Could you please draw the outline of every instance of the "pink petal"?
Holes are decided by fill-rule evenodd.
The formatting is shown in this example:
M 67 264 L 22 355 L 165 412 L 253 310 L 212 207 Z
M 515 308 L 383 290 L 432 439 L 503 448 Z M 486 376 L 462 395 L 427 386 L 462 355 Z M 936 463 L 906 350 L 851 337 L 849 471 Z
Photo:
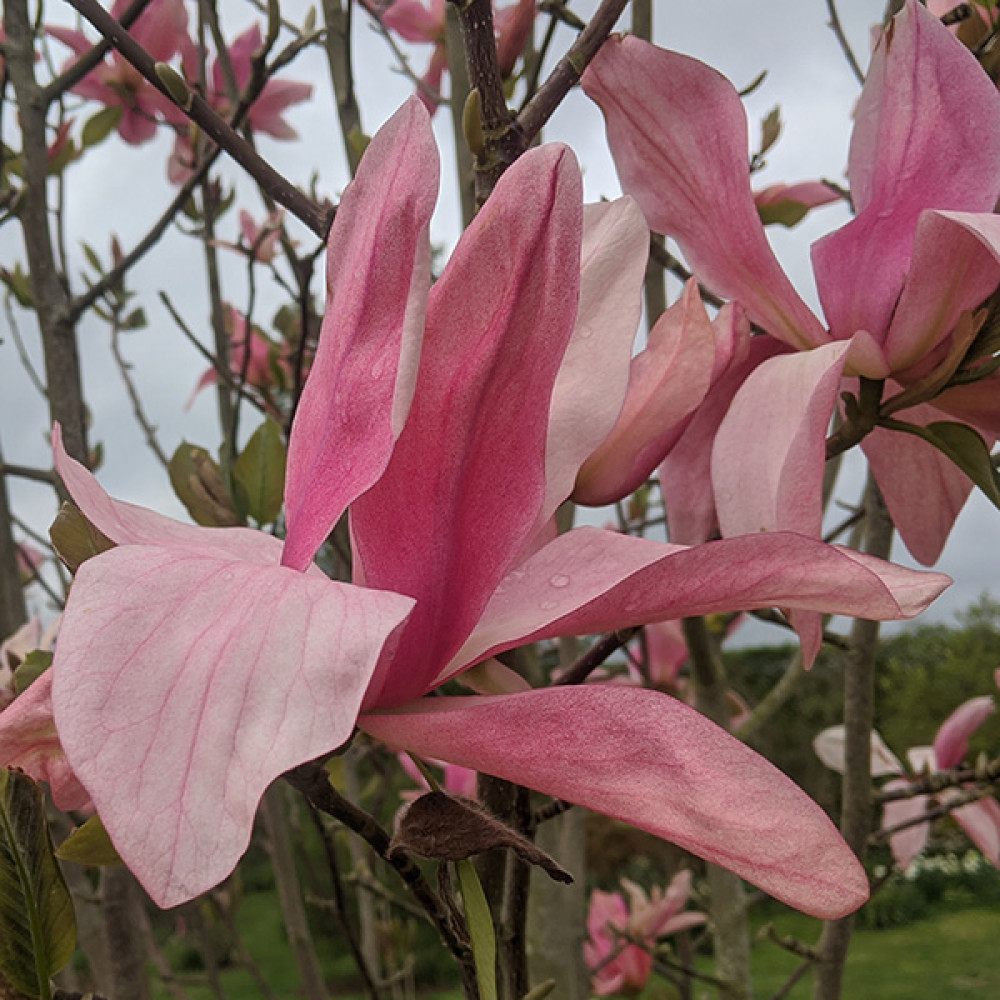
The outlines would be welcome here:
M 418 701 L 395 713 L 364 715 L 358 722 L 366 732 L 419 753 L 451 761 L 602 812 L 669 840 L 742 876 L 788 904 L 818 916 L 835 917 L 855 910 L 867 896 L 867 877 L 823 811 L 775 767 L 693 710 L 667 695 L 621 687 L 594 685 L 571 688 L 552 688 L 501 697 L 437 698 Z
M 429 6 L 419 0 L 394 0 L 388 5 L 370 0 L 363 0 L 364 5 L 381 11 L 381 19 L 384 26 L 408 42 L 435 42 L 443 38 L 445 26 L 445 3 L 432 0 Z
M 604 441 L 619 417 L 628 382 L 632 348 L 641 315 L 641 295 L 649 249 L 649 231 L 635 202 L 629 197 L 612 202 L 585 206 L 579 308 L 573 335 L 566 350 L 552 394 L 546 449 L 546 500 L 538 521 L 547 521 L 572 490 L 582 463 Z
M 183 0 L 152 0 L 129 30 L 133 38 L 143 46 L 156 61 L 167 62 L 175 55 L 182 50 L 188 41 L 188 16 Z
M 417 100 L 411 99 L 382 127 L 369 146 L 356 177 L 343 195 L 330 236 L 327 257 L 327 302 L 316 357 L 299 404 L 290 439 L 285 499 L 288 528 L 283 563 L 294 568 L 305 568 L 348 504 L 381 476 L 405 421 L 415 384 L 429 280 L 430 253 L 428 227 L 437 194 L 438 158 L 427 114 Z
M 86 562 L 79 570 L 70 595 L 53 664 L 53 702 L 60 738 L 75 772 L 87 788 L 122 858 L 159 906 L 173 906 L 203 892 L 227 876 L 248 844 L 256 805 L 267 785 L 289 768 L 336 748 L 350 736 L 361 699 L 384 640 L 405 616 L 412 602 L 400 596 L 366 591 L 279 567 L 268 567 L 164 548 L 126 545 Z
M 680 438 L 688 418 L 702 401 L 710 386 L 715 359 L 715 336 L 696 283 L 691 278 L 679 300 L 666 310 L 650 331 L 648 346 L 632 360 L 626 397 L 622 411 L 610 434 L 581 467 L 573 495 L 577 503 L 599 506 L 621 500 L 642 485 Z
M 256 130 L 278 139 L 289 140 L 297 138 L 299 133 L 283 118 L 283 112 L 293 105 L 304 102 L 312 96 L 313 86 L 308 83 L 277 79 L 271 79 L 265 85 L 260 95 L 251 107 L 249 114 L 250 122 Z
M 918 222 L 910 271 L 893 315 L 885 345 L 886 354 L 893 371 L 900 372 L 920 361 L 954 329 L 961 312 L 978 308 L 1000 282 L 1000 219 L 993 215 L 960 213 L 924 212 Z
M 549 144 L 528 153 L 511 166 L 460 241 L 447 268 L 431 292 L 418 383 L 410 415 L 383 478 L 351 508 L 356 563 L 366 584 L 414 596 L 418 602 L 392 662 L 381 665 L 367 702 L 368 706 L 397 703 L 424 693 L 440 669 L 470 633 L 497 584 L 527 543 L 544 498 L 547 421 L 552 389 L 575 322 L 578 298 L 582 203 L 579 168 L 567 148 Z M 470 289 L 476 289 L 475 303 L 470 306 Z
M 841 195 L 829 185 L 820 181 L 805 181 L 793 184 L 777 183 L 754 193 L 754 201 L 758 208 L 789 202 L 799 204 L 806 208 L 819 207 L 840 200 Z
M 632 36 L 607 41 L 582 77 L 585 91 L 604 111 L 610 145 L 624 190 L 637 199 L 652 229 L 676 239 L 696 275 L 720 295 L 741 302 L 754 322 L 793 346 L 806 348 L 828 341 L 827 333 L 793 288 L 770 249 L 750 189 L 746 117 L 740 97 L 733 86 L 716 71 L 691 58 L 661 50 Z
M 934 741 L 933 748 L 938 769 L 947 770 L 957 766 L 963 761 L 968 751 L 968 742 L 970 737 L 996 709 L 992 696 L 982 696 L 968 700 L 951 713 L 939 729 Z
M 861 445 L 882 492 L 888 509 L 899 535 L 914 558 L 923 565 L 932 565 L 938 560 L 952 528 L 973 487 L 971 480 L 945 455 L 928 443 L 910 434 L 878 428 L 866 436 Z M 911 423 L 924 424 L 941 419 L 942 415 L 935 407 L 925 404 L 902 411 L 899 418 Z
M 438 677 L 438 684 L 464 666 L 524 642 L 563 635 L 590 634 L 667 619 L 770 606 L 851 615 L 880 620 L 910 617 L 924 609 L 951 581 L 942 574 L 914 571 L 788 532 L 759 533 L 687 548 L 583 526 L 560 536 L 515 569 L 498 587 L 473 634 Z
M 745 328 L 745 337 L 750 341 L 746 357 L 736 354 L 730 367 L 712 387 L 686 427 L 685 432 L 660 466 L 659 475 L 671 541 L 687 545 L 694 545 L 708 540 L 719 532 L 710 467 L 713 441 L 736 393 L 751 372 L 770 357 L 785 353 L 789 350 L 782 342 L 766 335 L 749 339 L 749 329 Z M 737 311 L 738 317 L 746 324 L 742 311 Z M 725 308 L 717 317 L 716 324 L 726 312 Z M 729 307 L 729 315 L 735 319 L 733 310 Z
M 905 870 L 925 848 L 929 834 L 929 822 L 924 822 L 907 827 L 890 836 L 890 848 L 896 863 Z M 883 808 L 883 826 L 889 828 L 912 819 L 917 819 L 926 813 L 929 803 L 927 796 L 921 795 L 911 798 L 886 802 Z M 901 778 L 886 783 L 884 788 L 887 792 L 907 788 L 909 783 Z
M 823 473 L 825 466 L 825 439 L 840 388 L 842 371 L 851 343 L 840 342 L 803 352 L 771 358 L 751 372 L 740 388 L 718 430 L 712 452 L 712 473 L 719 523 L 724 537 L 763 531 L 790 530 L 817 537 L 821 535 Z
M 514 0 L 516 1 L 494 11 L 494 28 L 497 38 L 497 51 L 498 65 L 502 76 L 507 77 L 511 75 L 518 58 L 525 47 L 532 31 L 536 12 L 536 0 Z
M 812 251 L 820 297 L 834 337 L 848 338 L 861 328 L 883 340 L 909 266 L 919 214 L 926 208 L 991 213 L 1000 193 L 1000 96 L 971 53 L 920 5 L 910 1 L 894 20 L 875 53 L 858 107 L 848 170 L 858 216 L 837 232 L 817 243 Z
M 67 811 L 86 808 L 90 803 L 90 797 L 77 778 L 67 760 L 54 723 L 51 696 L 53 675 L 51 669 L 46 671 L 31 684 L 26 691 L 0 712 L 0 764 L 7 767 L 17 767 L 37 781 L 44 781 L 49 785 L 54 802 L 58 808 Z
M 673 620 L 649 624 L 645 628 L 645 642 L 650 680 L 654 686 L 662 688 L 671 688 L 675 686 L 680 672 L 689 657 L 689 653 L 680 620 Z
M 951 814 L 982 853 L 995 867 L 1000 867 L 1000 804 L 992 796 L 986 796 L 977 801 L 953 810 Z M 941 795 L 946 801 L 949 797 L 961 794 L 956 790 L 948 790 Z
M 203 553 L 262 564 L 277 565 L 281 554 L 281 544 L 279 540 L 263 532 L 242 528 L 205 528 L 181 523 L 144 508 L 112 499 L 88 470 L 66 453 L 62 444 L 61 429 L 57 423 L 52 430 L 52 443 L 56 470 L 74 501 L 93 526 L 118 545 L 152 545 L 184 548 Z
M 980 430 L 984 437 L 1000 438 L 1000 373 L 995 373 L 971 384 L 960 386 L 947 390 L 934 400 L 934 405 L 947 417 L 955 418 Z
M 237 37 L 229 46 L 228 51 L 238 89 L 242 91 L 249 83 L 252 71 L 252 56 L 262 48 L 263 38 L 259 24 L 255 23 Z M 213 66 L 212 77 L 213 88 L 218 95 L 225 95 L 227 91 L 224 71 L 217 58 Z

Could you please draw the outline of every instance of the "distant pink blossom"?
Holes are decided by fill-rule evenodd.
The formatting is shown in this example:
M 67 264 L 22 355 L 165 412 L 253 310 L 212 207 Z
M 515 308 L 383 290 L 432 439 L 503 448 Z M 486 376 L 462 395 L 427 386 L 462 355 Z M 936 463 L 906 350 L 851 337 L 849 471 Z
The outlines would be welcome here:
M 445 761 L 430 759 L 422 762 L 433 769 L 441 771 L 442 775 L 439 781 L 440 788 L 449 794 L 472 799 L 477 797 L 477 773 L 470 769 L 451 764 Z M 414 762 L 410 754 L 401 751 L 397 756 L 405 774 L 422 790 L 427 792 L 431 788 L 426 779 Z M 422 793 L 406 791 L 401 794 L 404 799 L 411 798 Z
M 599 996 L 621 993 L 639 993 L 646 984 L 652 971 L 653 959 L 650 952 L 661 939 L 704 924 L 707 920 L 705 913 L 684 910 L 690 893 L 691 873 L 685 870 L 675 876 L 665 891 L 655 886 L 648 894 L 637 884 L 625 878 L 621 882 L 622 892 L 610 893 L 595 889 L 591 894 L 587 921 L 588 939 L 584 946 L 584 960 L 591 973 L 593 992 Z
M 178 108 L 112 48 L 100 64 L 72 88 L 72 92 L 110 107 L 122 107 L 122 116 L 117 126 L 118 133 L 126 143 L 140 144 L 154 138 L 159 123 L 166 120 L 178 125 L 186 120 Z M 187 53 L 193 44 L 188 34 L 188 14 L 183 0 L 153 0 L 128 31 L 157 62 L 168 62 L 177 55 Z M 47 33 L 69 47 L 75 56 L 63 66 L 64 71 L 92 48 L 94 43 L 79 31 L 59 26 L 47 26 Z M 129 0 L 116 0 L 110 14 L 118 20 L 129 5 Z

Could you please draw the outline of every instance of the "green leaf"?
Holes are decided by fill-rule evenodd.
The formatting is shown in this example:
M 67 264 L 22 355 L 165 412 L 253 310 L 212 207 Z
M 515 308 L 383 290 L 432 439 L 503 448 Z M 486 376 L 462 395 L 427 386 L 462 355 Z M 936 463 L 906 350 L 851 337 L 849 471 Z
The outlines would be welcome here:
M 474 958 L 481 1000 L 497 1000 L 496 969 L 496 942 L 494 928 L 489 907 L 473 863 L 467 859 L 456 863 L 459 882 Z
M 118 125 L 122 117 L 124 109 L 121 105 L 114 105 L 105 108 L 98 112 L 87 120 L 83 127 L 81 135 L 81 142 L 84 149 L 97 145 L 105 140 Z
M 788 199 L 757 207 L 758 213 L 764 225 L 777 224 L 790 228 L 799 223 L 809 212 L 809 207 L 804 202 Z
M 13 294 L 19 305 L 28 309 L 34 308 L 31 286 L 30 277 L 22 268 L 20 262 L 16 262 L 13 271 L 6 268 L 0 269 L 0 278 Z
M 234 478 L 245 492 L 248 513 L 260 525 L 273 523 L 280 513 L 284 489 L 286 450 L 281 429 L 275 421 L 268 417 L 254 433 L 234 465 Z
M 204 526 L 233 526 L 240 523 L 219 467 L 205 449 L 183 441 L 176 450 L 170 461 L 168 468 L 169 477 L 176 494 L 197 524 Z
M 105 270 L 95 250 L 85 241 L 81 241 L 81 247 L 86 258 L 91 267 L 100 275 L 104 274 Z
M 51 651 L 37 650 L 32 650 L 25 657 L 14 673 L 14 688 L 17 695 L 21 694 L 43 673 L 51 666 L 53 655 Z
M 983 438 L 972 428 L 960 423 L 950 422 L 935 422 L 924 427 L 895 420 L 888 420 L 883 423 L 888 428 L 913 434 L 924 439 L 952 460 L 982 491 L 994 506 L 1000 509 L 1000 479 L 992 464 L 989 450 Z
M 44 798 L 41 789 L 23 773 L 0 768 L 0 973 L 19 991 L 29 996 L 49 1000 L 51 995 L 49 981 L 71 958 L 76 944 L 76 927 L 72 901 L 54 856 L 46 822 Z
M 73 830 L 56 851 L 56 857 L 62 860 L 95 867 L 102 866 L 122 866 L 123 862 L 115 849 L 99 816 L 93 815 L 81 826 Z
M 85 560 L 114 547 L 114 543 L 89 522 L 78 508 L 71 503 L 65 502 L 49 528 L 49 536 L 59 556 L 70 571 L 74 573 Z
M 120 328 L 124 331 L 132 331 L 144 328 L 149 324 L 144 310 L 141 306 L 134 309 L 120 321 Z

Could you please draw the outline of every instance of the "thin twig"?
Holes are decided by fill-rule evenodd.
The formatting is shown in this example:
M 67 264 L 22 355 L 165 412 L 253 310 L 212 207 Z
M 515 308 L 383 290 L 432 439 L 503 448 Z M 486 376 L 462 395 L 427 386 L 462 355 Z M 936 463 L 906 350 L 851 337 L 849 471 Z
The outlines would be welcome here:
M 628 643 L 639 632 L 639 626 L 615 631 L 596 641 L 555 683 L 559 685 L 582 684 L 589 675 L 606 661 L 609 657 Z
M 834 33 L 851 69 L 859 84 L 864 85 L 865 77 L 844 32 L 837 10 L 835 0 L 826 0 L 826 4 L 830 17 L 828 24 Z
M 117 322 L 112 325 L 111 336 L 111 352 L 117 366 L 131 404 L 134 417 L 142 430 L 149 448 L 165 469 L 169 469 L 169 460 L 159 443 L 156 432 L 145 411 L 141 396 L 136 387 L 131 374 L 132 365 L 122 355 L 120 344 L 120 328 Z

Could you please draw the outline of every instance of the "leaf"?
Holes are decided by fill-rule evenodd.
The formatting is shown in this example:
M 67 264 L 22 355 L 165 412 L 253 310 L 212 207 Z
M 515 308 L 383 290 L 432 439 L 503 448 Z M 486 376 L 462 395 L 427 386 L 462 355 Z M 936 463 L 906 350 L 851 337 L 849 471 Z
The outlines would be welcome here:
M 76 944 L 76 926 L 72 902 L 53 852 L 46 824 L 44 798 L 41 790 L 26 774 L 0 768 L 0 972 L 16 989 L 29 996 L 48 999 L 50 995 L 49 979 L 71 959 Z
M 19 261 L 15 265 L 13 271 L 6 268 L 0 269 L 0 278 L 13 294 L 19 305 L 28 309 L 34 308 L 30 279 L 29 275 L 23 270 Z
M 276 520 L 281 509 L 284 492 L 285 472 L 287 454 L 282 432 L 277 423 L 270 418 L 266 418 L 250 439 L 237 460 L 233 469 L 235 479 L 246 492 L 247 511 L 259 525 L 269 524 Z
M 94 146 L 104 141 L 117 126 L 121 120 L 124 109 L 122 105 L 114 105 L 105 108 L 90 117 L 84 125 L 81 134 L 81 144 L 84 149 Z
M 761 158 L 771 149 L 780 136 L 782 125 L 780 108 L 776 106 L 763 117 L 761 124 L 761 137 L 759 150 L 757 156 Z
M 73 830 L 56 851 L 56 857 L 62 860 L 90 866 L 119 866 L 123 864 L 99 816 L 95 814 L 82 825 Z
M 80 510 L 73 504 L 65 502 L 60 509 L 49 529 L 49 536 L 59 556 L 70 571 L 75 573 L 79 566 L 88 559 L 114 547 L 114 543 L 89 522 Z
M 494 816 L 477 802 L 434 790 L 419 797 L 401 810 L 396 829 L 389 851 L 405 850 L 427 858 L 456 862 L 497 847 L 510 847 L 527 863 L 540 867 L 554 880 L 566 883 L 573 882 L 572 876 L 558 865 L 548 854 Z
M 807 215 L 810 209 L 804 202 L 790 199 L 758 206 L 758 213 L 764 225 L 780 224 L 788 228 L 794 227 Z
M 1000 509 L 1000 478 L 993 467 L 988 446 L 976 430 L 964 424 L 944 421 L 931 423 L 925 427 L 893 419 L 881 422 L 883 426 L 920 437 L 938 449 L 958 466 L 986 496 L 994 506 Z
M 148 323 L 144 309 L 140 306 L 135 308 L 121 320 L 120 326 L 123 331 L 132 331 L 144 328 L 148 325 Z
M 86 258 L 91 267 L 100 275 L 104 274 L 105 270 L 95 250 L 85 241 L 81 241 L 81 247 Z
M 168 465 L 169 478 L 176 494 L 197 524 L 208 527 L 233 526 L 240 523 L 220 469 L 205 449 L 183 441 L 175 451 Z
M 472 862 L 463 859 L 456 865 L 474 959 L 481 1000 L 497 1000 L 496 971 L 496 939 L 490 910 L 478 876 Z
M 31 650 L 14 673 L 14 687 L 17 695 L 21 694 L 46 670 L 51 666 L 53 656 L 52 652 L 41 650 Z

